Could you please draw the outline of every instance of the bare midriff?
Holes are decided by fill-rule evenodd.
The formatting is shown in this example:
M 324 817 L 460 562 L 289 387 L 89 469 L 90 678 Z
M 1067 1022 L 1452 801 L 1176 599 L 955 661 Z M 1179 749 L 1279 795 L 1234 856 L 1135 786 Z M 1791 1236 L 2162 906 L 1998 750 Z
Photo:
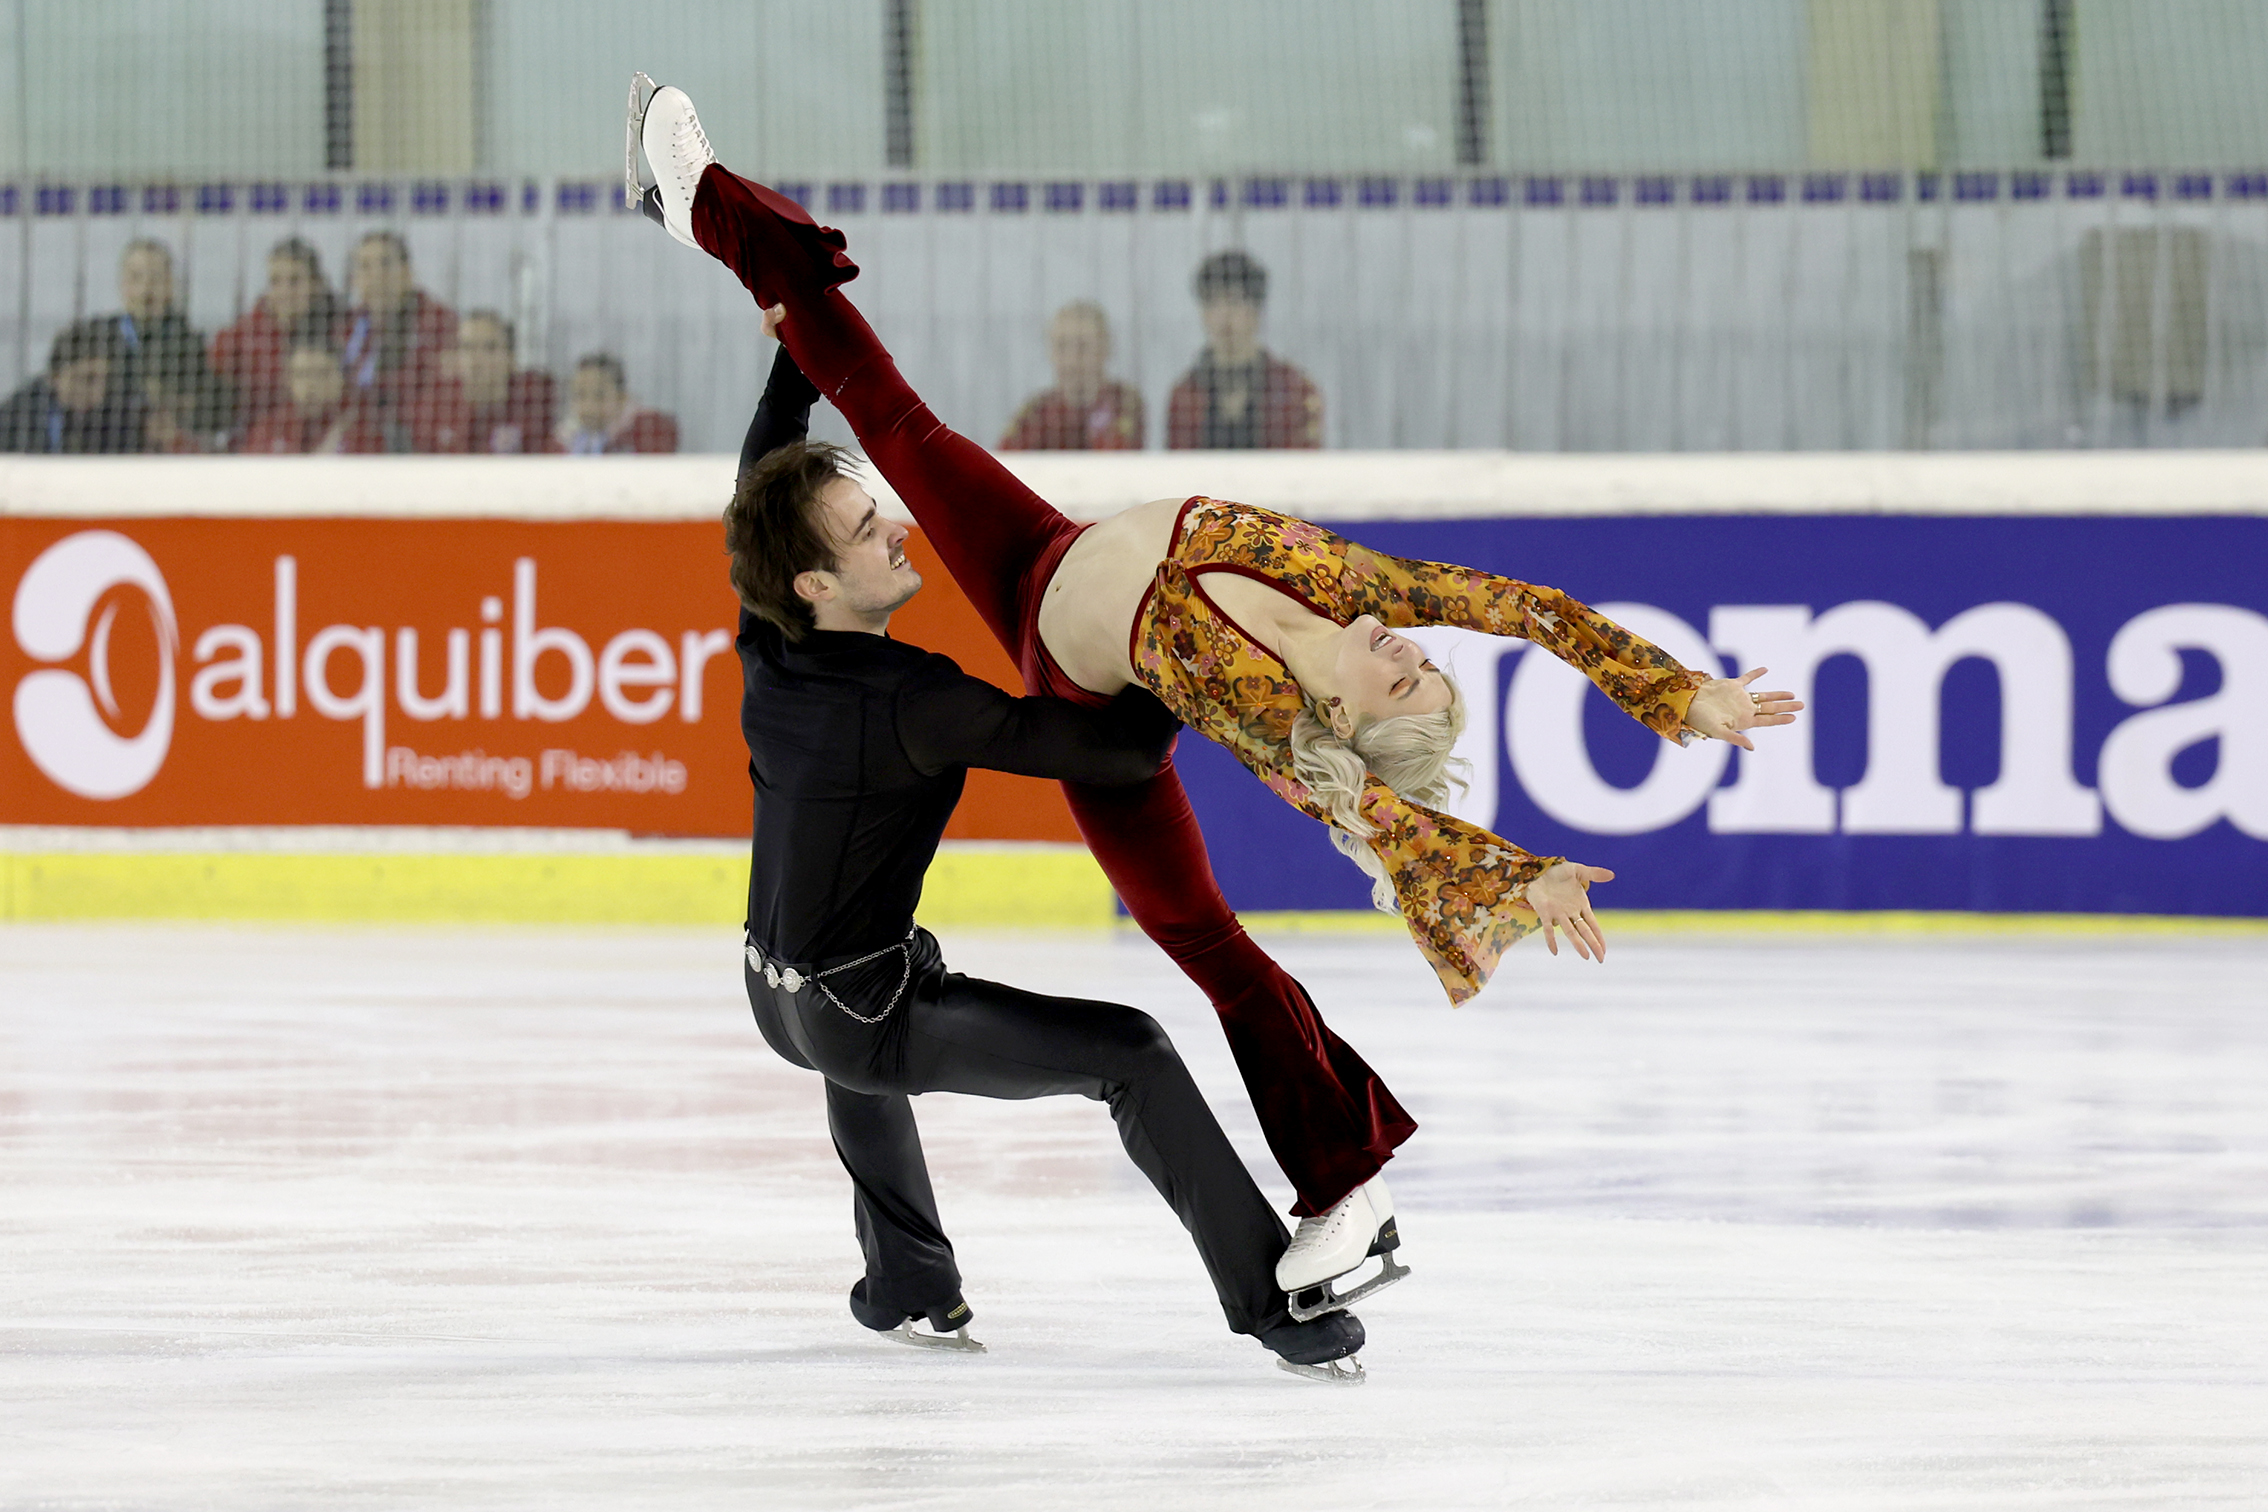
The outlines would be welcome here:
M 1037 620 L 1040 641 L 1059 669 L 1076 684 L 1093 692 L 1112 696 L 1135 682 L 1127 647 L 1129 633 L 1160 563 L 1169 555 L 1181 499 L 1168 499 L 1135 506 L 1082 532 L 1063 556 L 1045 590 Z
M 1135 506 L 1082 532 L 1060 560 L 1045 590 L 1037 621 L 1040 640 L 1057 667 L 1081 688 L 1111 696 L 1136 682 L 1131 659 L 1131 641 L 1160 565 L 1172 557 L 1180 518 L 1188 501 L 1167 498 Z M 1207 573 L 1202 592 L 1262 650 L 1273 655 L 1287 621 L 1323 618 L 1301 599 L 1251 573 L 1227 570 Z

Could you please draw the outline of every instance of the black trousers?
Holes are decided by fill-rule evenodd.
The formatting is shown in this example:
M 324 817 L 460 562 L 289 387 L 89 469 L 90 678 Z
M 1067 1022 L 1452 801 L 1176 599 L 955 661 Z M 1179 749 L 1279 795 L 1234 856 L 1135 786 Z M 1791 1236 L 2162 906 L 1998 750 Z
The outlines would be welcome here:
M 1289 1237 L 1217 1123 L 1162 1027 L 1146 1013 L 1116 1004 L 1045 996 L 947 971 L 933 936 L 917 930 L 905 994 L 878 1024 L 860 1023 L 809 982 L 792 994 L 743 964 L 756 1023 L 782 1057 L 825 1076 L 830 1132 L 853 1183 L 855 1224 L 866 1262 L 866 1300 L 912 1315 L 945 1305 L 961 1291 L 961 1277 L 939 1218 L 908 1096 L 940 1090 L 1007 1099 L 1079 1094 L 1108 1104 L 1128 1154 L 1174 1210 L 1194 1240 L 1233 1332 L 1254 1333 L 1288 1315 L 1272 1271 Z M 865 967 L 827 979 L 836 996 L 863 1015 L 881 1011 L 905 964 L 894 952 Z

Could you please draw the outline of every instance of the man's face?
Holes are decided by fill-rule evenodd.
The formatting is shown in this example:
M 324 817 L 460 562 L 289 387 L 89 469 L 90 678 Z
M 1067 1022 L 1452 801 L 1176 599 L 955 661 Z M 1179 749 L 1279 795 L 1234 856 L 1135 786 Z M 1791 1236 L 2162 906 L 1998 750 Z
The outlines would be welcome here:
M 476 404 L 502 403 L 508 395 L 512 368 L 512 353 L 503 329 L 494 321 L 483 318 L 466 318 L 459 322 L 452 363 L 468 400 Z
M 66 409 L 76 412 L 92 410 L 101 406 L 108 392 L 111 375 L 111 365 L 108 356 L 94 355 L 79 358 L 62 365 L 51 374 L 51 383 L 59 403 Z
M 292 350 L 287 367 L 287 387 L 293 405 L 302 412 L 319 413 L 333 408 L 343 399 L 345 388 L 344 373 L 336 357 L 321 348 L 303 347 Z
M 837 554 L 836 566 L 828 575 L 835 588 L 834 606 L 866 628 L 877 628 L 920 589 L 923 580 L 907 558 L 905 547 L 911 530 L 902 523 L 883 519 L 869 493 L 854 480 L 839 477 L 825 486 L 820 497 L 822 521 Z
M 1250 361 L 1257 351 L 1261 312 L 1260 304 L 1235 294 L 1217 293 L 1201 302 L 1201 316 L 1209 346 L 1218 360 L 1238 364 Z
M 174 301 L 174 281 L 170 256 L 155 248 L 137 247 L 125 254 L 120 267 L 120 297 L 123 310 L 137 322 L 145 323 L 156 320 L 172 308 Z
M 278 321 L 288 325 L 306 316 L 313 307 L 318 283 L 307 265 L 296 256 L 272 256 L 267 264 L 268 280 L 265 296 L 270 313 Z
M 412 284 L 408 262 L 388 241 L 374 239 L 363 242 L 355 250 L 353 262 L 355 288 L 361 304 L 374 312 L 389 313 L 400 307 L 410 295 Z
M 626 397 L 606 369 L 595 366 L 584 366 L 577 369 L 571 378 L 570 401 L 577 426 L 583 430 L 603 432 L 611 428 L 625 405 Z
M 1101 321 L 1086 312 L 1074 310 L 1057 315 L 1049 329 L 1049 348 L 1058 386 L 1070 394 L 1084 398 L 1098 394 L 1103 384 L 1109 353 L 1108 331 Z

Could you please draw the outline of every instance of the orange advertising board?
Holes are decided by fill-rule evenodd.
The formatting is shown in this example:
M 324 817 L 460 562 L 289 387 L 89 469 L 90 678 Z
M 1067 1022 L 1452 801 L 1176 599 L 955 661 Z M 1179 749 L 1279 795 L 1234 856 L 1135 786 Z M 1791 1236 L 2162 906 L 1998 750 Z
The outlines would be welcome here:
M 109 826 L 376 825 L 602 828 L 665 836 L 746 836 L 750 803 L 733 637 L 736 615 L 715 523 L 376 518 L 145 518 L 118 520 L 0 518 L 0 583 L 10 592 L 11 634 L 0 638 L 0 686 L 10 690 L 10 738 L 0 742 L 0 824 Z M 897 636 L 952 656 L 971 672 L 1020 692 L 1013 669 L 918 536 L 913 549 L 927 586 L 892 626 Z M 1051 783 L 973 772 L 953 838 L 1076 840 L 1067 810 Z

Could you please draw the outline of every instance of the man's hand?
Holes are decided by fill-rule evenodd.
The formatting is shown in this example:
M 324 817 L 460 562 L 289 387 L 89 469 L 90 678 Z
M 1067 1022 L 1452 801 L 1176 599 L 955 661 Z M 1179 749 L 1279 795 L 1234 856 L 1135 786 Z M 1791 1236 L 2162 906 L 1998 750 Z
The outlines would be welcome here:
M 1563 929 L 1580 957 L 1603 962 L 1605 943 L 1589 904 L 1588 889 L 1592 883 L 1612 881 L 1615 875 L 1611 870 L 1562 861 L 1549 868 L 1525 887 L 1525 899 L 1537 916 L 1550 954 L 1558 955 L 1555 930 Z
M 765 337 L 776 339 L 778 328 L 787 316 L 783 302 L 763 309 L 761 313 L 762 321 L 762 333 Z
M 1767 670 L 1759 667 L 1736 679 L 1711 679 L 1694 692 L 1685 723 L 1697 733 L 1753 751 L 1753 743 L 1740 732 L 1757 727 L 1790 724 L 1805 705 L 1788 692 L 1753 692 L 1748 686 Z

